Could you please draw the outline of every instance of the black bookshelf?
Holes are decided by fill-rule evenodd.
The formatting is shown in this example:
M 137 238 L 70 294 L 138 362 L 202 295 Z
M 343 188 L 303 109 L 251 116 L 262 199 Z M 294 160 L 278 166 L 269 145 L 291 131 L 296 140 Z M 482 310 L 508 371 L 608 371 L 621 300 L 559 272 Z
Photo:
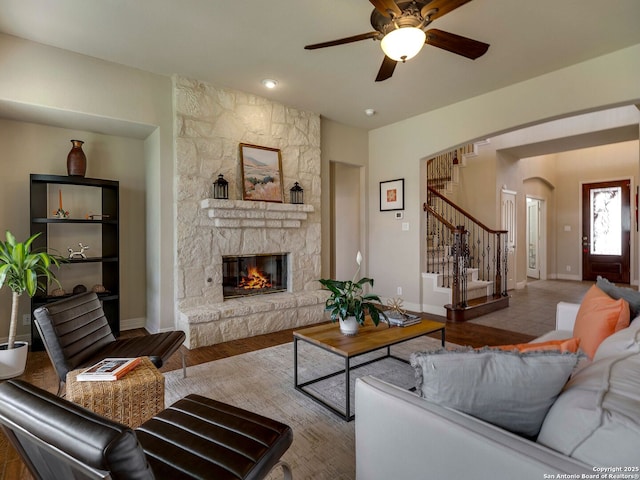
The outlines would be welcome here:
M 69 225 L 98 225 L 101 231 L 102 247 L 100 256 L 87 255 L 87 258 L 74 258 L 63 264 L 62 269 L 74 268 L 78 265 L 101 263 L 101 282 L 107 292 L 99 294 L 106 317 L 114 334 L 118 336 L 120 332 L 120 305 L 119 296 L 120 286 L 119 263 L 119 181 L 69 176 L 30 174 L 30 211 L 31 235 L 41 233 L 32 246 L 35 249 L 49 250 L 51 237 L 49 226 L 54 224 Z M 99 189 L 101 197 L 102 217 L 98 219 L 68 218 L 57 218 L 53 216 L 54 206 L 48 204 L 49 195 L 48 191 L 49 185 L 56 185 L 64 192 L 64 185 L 82 186 Z M 58 297 L 48 296 L 39 292 L 31 301 L 31 312 L 40 306 L 71 296 Z M 32 351 L 43 350 L 44 346 L 32 320 L 31 325 Z M 89 290 L 93 285 L 86 285 Z M 63 252 L 49 252 L 61 254 Z

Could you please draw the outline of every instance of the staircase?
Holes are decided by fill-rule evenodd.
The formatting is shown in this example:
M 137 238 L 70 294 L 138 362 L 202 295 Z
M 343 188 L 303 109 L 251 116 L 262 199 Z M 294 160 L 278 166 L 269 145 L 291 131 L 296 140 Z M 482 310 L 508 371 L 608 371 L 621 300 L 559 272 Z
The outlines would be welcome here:
M 426 244 L 425 267 L 423 275 L 423 311 L 438 314 L 445 314 L 450 321 L 465 321 L 507 307 L 510 301 L 506 291 L 506 268 L 507 264 L 506 247 L 507 231 L 491 229 L 453 203 L 444 195 L 458 179 L 458 171 L 466 156 L 475 152 L 475 146 L 471 144 L 431 159 L 427 165 L 427 201 L 423 207 L 426 214 Z

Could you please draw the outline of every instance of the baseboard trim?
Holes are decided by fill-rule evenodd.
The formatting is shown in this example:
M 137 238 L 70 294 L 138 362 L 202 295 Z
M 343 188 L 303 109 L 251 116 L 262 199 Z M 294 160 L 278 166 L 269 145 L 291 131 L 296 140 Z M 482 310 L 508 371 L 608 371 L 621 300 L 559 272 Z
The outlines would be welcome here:
M 582 281 L 582 276 L 578 275 L 556 274 L 556 279 L 561 280 L 563 280 Z
M 146 324 L 146 317 L 140 317 L 136 318 L 124 319 L 120 321 L 120 330 L 123 331 L 137 329 L 141 328 L 145 328 Z

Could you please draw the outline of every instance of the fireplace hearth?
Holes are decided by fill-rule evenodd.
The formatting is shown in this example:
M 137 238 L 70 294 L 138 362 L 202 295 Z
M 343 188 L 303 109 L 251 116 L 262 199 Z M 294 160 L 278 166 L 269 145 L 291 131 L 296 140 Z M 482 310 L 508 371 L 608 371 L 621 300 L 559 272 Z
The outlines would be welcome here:
M 223 256 L 223 295 L 225 299 L 287 291 L 287 267 L 288 256 L 285 252 L 275 254 L 246 255 L 238 256 Z

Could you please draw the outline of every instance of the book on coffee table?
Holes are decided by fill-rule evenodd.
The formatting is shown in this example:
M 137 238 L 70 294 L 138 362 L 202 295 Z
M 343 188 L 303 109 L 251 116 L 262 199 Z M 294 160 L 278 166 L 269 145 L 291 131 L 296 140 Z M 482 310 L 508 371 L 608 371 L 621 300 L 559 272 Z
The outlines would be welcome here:
M 421 322 L 421 317 L 417 315 L 411 314 L 406 313 L 402 314 L 396 311 L 391 312 L 387 313 L 387 322 L 391 325 L 404 327 L 405 326 L 413 325 Z
M 79 374 L 77 376 L 76 381 L 114 381 L 121 378 L 140 364 L 142 358 L 138 357 L 136 358 L 106 358 L 98 362 Z

